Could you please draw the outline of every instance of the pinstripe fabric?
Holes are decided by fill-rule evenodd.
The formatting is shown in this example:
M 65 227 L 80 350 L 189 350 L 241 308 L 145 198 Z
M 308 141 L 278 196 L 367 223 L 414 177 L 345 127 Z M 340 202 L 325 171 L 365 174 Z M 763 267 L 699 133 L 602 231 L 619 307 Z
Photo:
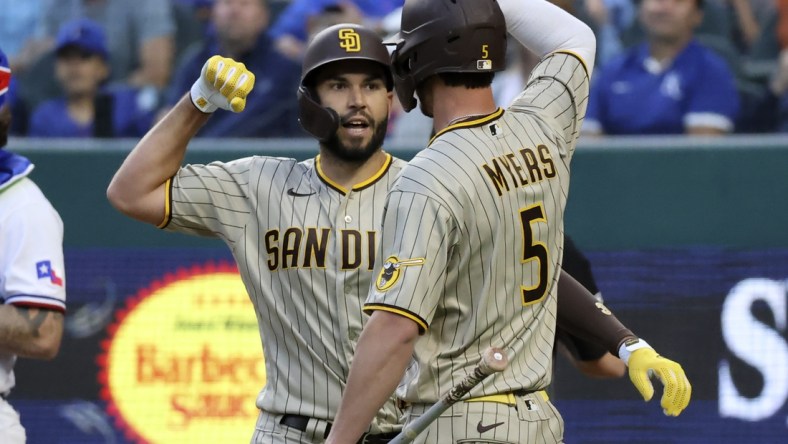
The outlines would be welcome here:
M 535 68 L 525 90 L 507 111 L 449 127 L 436 135 L 428 149 L 421 151 L 406 167 L 388 197 L 381 236 L 381 249 L 376 265 L 376 282 L 365 307 L 370 311 L 383 307 L 410 317 L 427 327 L 423 337 L 417 342 L 414 357 L 418 371 L 408 376 L 396 394 L 411 403 L 433 403 L 471 372 L 488 346 L 504 347 L 511 361 L 506 371 L 493 375 L 470 393 L 472 397 L 510 392 L 517 389 L 538 390 L 550 384 L 556 313 L 556 285 L 563 249 L 563 214 L 569 186 L 569 166 L 588 99 L 588 76 L 580 60 L 570 53 L 552 53 Z
M 445 444 L 457 442 L 463 444 L 555 444 L 563 442 L 563 420 L 554 405 L 537 394 L 516 397 L 514 406 L 492 402 L 457 403 L 444 413 L 416 438 L 415 443 Z M 428 409 L 432 404 L 415 404 L 407 411 L 405 417 L 407 421 L 414 420 Z
M 349 369 L 349 362 L 362 327 L 362 304 L 368 292 L 385 195 L 406 162 L 387 156 L 386 164 L 372 179 L 345 193 L 320 175 L 314 159 L 299 163 L 290 158 L 252 157 L 226 163 L 184 166 L 172 180 L 171 220 L 166 230 L 221 238 L 231 247 L 244 283 L 256 310 L 266 363 L 267 382 L 257 399 L 257 407 L 272 415 L 287 413 L 332 420 L 337 410 Z M 398 419 L 393 404 L 387 404 L 372 424 L 371 433 L 391 432 Z

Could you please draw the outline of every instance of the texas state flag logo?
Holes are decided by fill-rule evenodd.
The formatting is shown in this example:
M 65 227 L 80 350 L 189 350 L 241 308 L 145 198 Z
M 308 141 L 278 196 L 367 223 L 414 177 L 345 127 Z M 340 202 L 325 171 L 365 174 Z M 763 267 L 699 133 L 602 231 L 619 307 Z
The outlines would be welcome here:
M 38 279 L 49 278 L 51 283 L 58 286 L 63 286 L 62 278 L 58 277 L 49 260 L 45 260 L 36 263 L 37 273 Z

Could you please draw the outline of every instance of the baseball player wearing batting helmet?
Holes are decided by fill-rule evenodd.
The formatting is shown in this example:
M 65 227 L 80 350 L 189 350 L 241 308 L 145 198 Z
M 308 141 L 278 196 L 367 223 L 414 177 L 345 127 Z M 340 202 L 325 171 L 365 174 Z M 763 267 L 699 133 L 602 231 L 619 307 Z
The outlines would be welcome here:
M 11 78 L 11 72 L 5 55 L 0 49 L 0 304 L 0 397 L 0 443 L 18 444 L 26 442 L 26 433 L 20 422 L 18 414 L 6 399 L 15 384 L 14 366 L 17 356 L 38 359 L 52 359 L 58 352 L 62 336 L 66 296 L 63 251 L 63 224 L 57 212 L 32 180 L 27 177 L 34 167 L 27 158 L 1 149 L 6 145 L 11 116 L 6 97 Z
M 358 25 L 342 24 L 326 28 L 312 38 L 305 55 L 300 86 L 297 93 L 301 125 L 319 141 L 319 156 L 305 161 L 259 156 L 205 165 L 182 165 L 188 141 L 217 108 L 241 112 L 255 78 L 243 65 L 217 55 L 208 60 L 190 93 L 138 143 L 115 175 L 107 191 L 111 203 L 123 213 L 167 230 L 220 238 L 232 249 L 238 268 L 257 313 L 266 364 L 267 382 L 256 401 L 260 411 L 252 443 L 323 443 L 344 389 L 351 356 L 362 328 L 363 304 L 371 284 L 385 195 L 405 164 L 381 149 L 393 97 L 388 51 L 374 32 Z M 387 442 L 399 430 L 398 419 L 401 413 L 390 399 L 365 429 L 367 443 Z
M 569 167 L 585 112 L 595 52 L 595 36 L 587 26 L 559 8 L 543 0 L 405 0 L 399 34 L 393 38 L 392 70 L 397 94 L 406 111 L 416 107 L 415 93 L 423 113 L 433 117 L 434 138 L 405 168 L 387 197 L 375 281 L 363 309 L 371 314 L 358 343 L 344 396 L 328 443 L 353 443 L 393 391 L 407 404 L 406 421 L 419 417 L 474 370 L 483 352 L 493 346 L 507 350 L 509 365 L 471 390 L 468 401 L 452 405 L 449 412 L 436 418 L 416 441 L 420 443 L 476 442 L 546 443 L 563 441 L 563 421 L 543 391 L 550 384 L 553 343 L 557 324 L 573 323 L 586 333 L 594 329 L 607 348 L 628 363 L 632 380 L 647 400 L 654 393 L 646 372 L 652 368 L 667 386 L 661 403 L 667 414 L 678 415 L 689 402 L 690 386 L 679 364 L 661 357 L 624 327 L 599 302 L 558 307 L 557 288 L 579 286 L 571 277 L 561 271 L 564 209 L 569 185 Z M 502 69 L 507 31 L 543 59 L 534 69 L 524 90 L 506 111 L 496 107 L 490 86 L 494 71 Z

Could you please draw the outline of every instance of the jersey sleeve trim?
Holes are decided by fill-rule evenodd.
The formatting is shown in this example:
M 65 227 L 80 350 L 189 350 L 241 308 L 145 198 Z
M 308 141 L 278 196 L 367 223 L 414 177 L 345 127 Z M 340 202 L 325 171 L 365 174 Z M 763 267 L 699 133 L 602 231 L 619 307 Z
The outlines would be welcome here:
M 490 114 L 486 116 L 476 119 L 467 121 L 463 121 L 455 124 L 450 125 L 437 132 L 429 141 L 428 146 L 432 144 L 438 137 L 447 132 L 455 129 L 471 127 L 480 126 L 490 121 L 498 118 L 502 115 L 504 111 L 502 108 L 498 108 L 497 110 Z
M 589 74 L 589 70 L 583 58 L 577 53 L 572 51 L 566 50 L 559 50 L 552 53 L 553 54 L 558 54 L 562 53 L 565 54 L 570 55 L 578 59 L 584 69 L 585 73 L 586 73 L 586 77 L 590 77 Z
M 363 310 L 365 313 L 370 314 L 374 311 L 384 311 L 400 315 L 412 320 L 418 325 L 420 335 L 425 333 L 428 329 L 428 323 L 418 315 L 402 308 L 384 304 L 365 304 Z
M 157 225 L 157 228 L 162 229 L 167 227 L 171 221 L 172 217 L 172 195 L 173 179 L 169 178 L 165 183 L 165 213 L 163 221 Z
M 64 314 L 66 310 L 65 302 L 56 298 L 45 296 L 36 295 L 19 294 L 5 298 L 5 304 L 23 307 L 42 308 L 56 311 Z

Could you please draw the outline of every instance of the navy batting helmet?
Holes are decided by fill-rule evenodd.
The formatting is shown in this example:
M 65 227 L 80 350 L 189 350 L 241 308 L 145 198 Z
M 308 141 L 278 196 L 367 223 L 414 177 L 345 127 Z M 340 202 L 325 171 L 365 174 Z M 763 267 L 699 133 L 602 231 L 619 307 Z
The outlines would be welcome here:
M 393 88 L 393 82 L 389 65 L 389 54 L 380 37 L 373 31 L 362 26 L 354 24 L 338 24 L 322 30 L 312 38 L 306 50 L 302 65 L 302 74 L 298 91 L 299 121 L 303 128 L 322 142 L 327 140 L 334 135 L 339 126 L 339 117 L 335 110 L 322 106 L 313 96 L 314 73 L 321 67 L 333 62 L 349 60 L 367 60 L 379 63 L 385 68 L 386 78 L 386 84 L 389 91 Z
M 396 46 L 390 58 L 397 95 L 404 109 L 410 112 L 416 105 L 414 93 L 418 85 L 430 76 L 440 73 L 478 73 L 499 71 L 505 69 L 506 37 L 506 26 L 504 16 L 496 0 L 406 0 L 402 10 L 401 31 L 384 43 Z

